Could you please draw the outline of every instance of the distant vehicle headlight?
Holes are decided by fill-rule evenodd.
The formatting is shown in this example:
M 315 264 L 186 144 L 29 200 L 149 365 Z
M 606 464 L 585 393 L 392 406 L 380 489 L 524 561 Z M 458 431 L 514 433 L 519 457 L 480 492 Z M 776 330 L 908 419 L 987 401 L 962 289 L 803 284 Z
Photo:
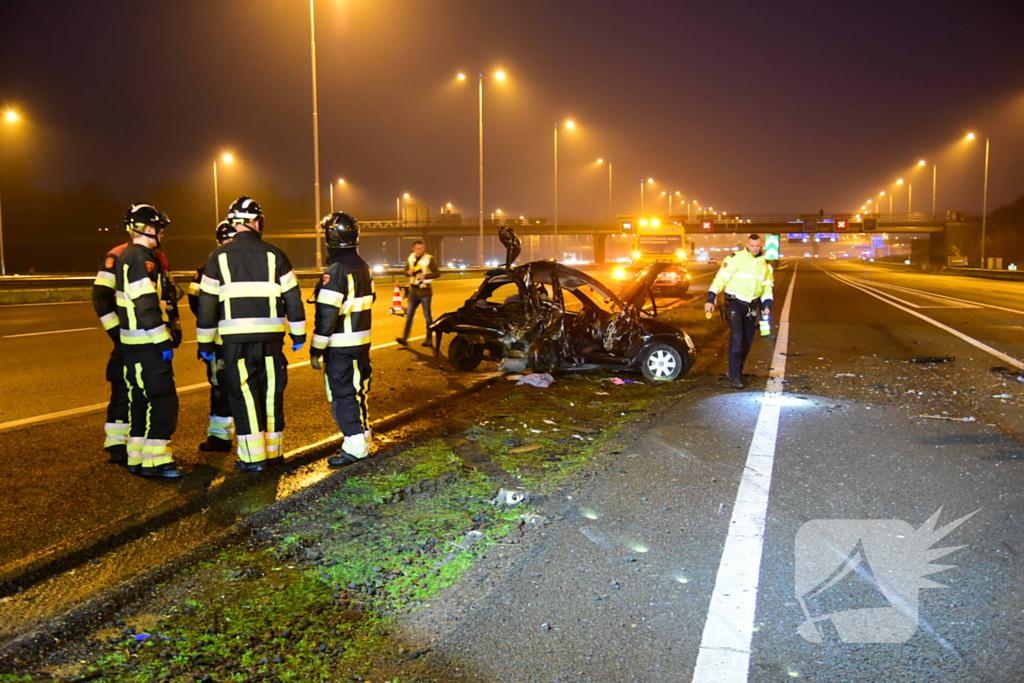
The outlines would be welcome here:
M 378 273 L 383 273 L 384 269 L 383 265 L 378 264 L 373 267 L 373 272 Z
M 614 279 L 619 280 L 623 280 L 627 279 L 627 273 L 624 268 L 618 267 L 620 268 L 616 268 L 613 274 Z

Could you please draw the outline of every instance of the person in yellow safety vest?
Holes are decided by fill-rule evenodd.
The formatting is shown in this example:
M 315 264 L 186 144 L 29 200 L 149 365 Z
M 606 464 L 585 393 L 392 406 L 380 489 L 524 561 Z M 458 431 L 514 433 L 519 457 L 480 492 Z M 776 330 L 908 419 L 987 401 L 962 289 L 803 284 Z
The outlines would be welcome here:
M 165 273 L 165 261 L 157 253 L 164 229 L 171 221 L 149 203 L 130 206 L 124 224 L 131 234 L 131 243 L 117 258 L 114 266 L 116 303 L 118 308 L 119 336 L 124 352 L 124 376 L 129 398 L 129 429 L 127 443 L 127 465 L 130 472 L 152 477 L 179 478 L 183 473 L 175 466 L 170 440 L 176 430 L 179 406 L 172 366 L 173 350 L 180 338 L 175 331 L 181 323 L 171 315 L 172 308 L 164 302 L 173 296 L 163 290 L 168 286 L 173 287 Z
M 419 239 L 414 242 L 414 249 L 407 261 L 407 273 L 412 280 L 409 287 L 407 317 L 404 334 L 396 340 L 401 346 L 406 346 L 417 308 L 422 305 L 427 331 L 426 339 L 421 346 L 432 347 L 430 329 L 433 323 L 431 309 L 432 291 L 431 282 L 440 276 L 440 272 L 432 256 L 426 253 L 424 241 Z
M 718 294 L 724 292 L 726 314 L 730 328 L 729 365 L 728 376 L 730 384 L 735 390 L 744 388 L 743 365 L 751 347 L 759 316 L 764 310 L 766 328 L 773 300 L 773 274 L 771 266 L 767 264 L 762 249 L 760 235 L 750 234 L 747 239 L 745 248 L 724 259 L 716 276 L 709 289 L 704 311 L 709 315 L 714 312 Z

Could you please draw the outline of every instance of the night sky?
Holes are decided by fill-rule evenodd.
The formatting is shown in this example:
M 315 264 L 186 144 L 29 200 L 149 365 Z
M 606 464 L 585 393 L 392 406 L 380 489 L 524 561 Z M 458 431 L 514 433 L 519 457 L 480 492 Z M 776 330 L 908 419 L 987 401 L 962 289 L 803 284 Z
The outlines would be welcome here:
M 508 214 L 550 215 L 553 209 L 552 124 L 572 117 L 578 128 L 559 133 L 560 214 L 602 216 L 607 212 L 607 170 L 592 163 L 600 156 L 615 158 L 615 213 L 638 210 L 640 176 L 653 176 L 656 186 L 731 212 L 853 210 L 924 158 L 929 169 L 915 178 L 914 209 L 930 210 L 932 160 L 939 162 L 939 208 L 980 211 L 984 136 L 992 135 L 990 210 L 1024 193 L 1024 3 L 719 2 L 464 0 L 316 0 L 323 214 L 327 211 L 327 184 L 341 176 L 350 183 L 338 204 L 360 215 L 393 213 L 399 192 L 436 208 L 449 201 L 467 217 L 477 213 L 477 72 L 507 71 L 506 82 L 484 82 L 486 211 L 502 208 Z M 313 209 L 312 137 L 309 6 L 301 0 L 19 0 L 0 6 L 0 106 L 14 106 L 25 120 L 14 128 L 0 121 L 0 146 L 10 173 L 26 172 L 37 190 L 59 194 L 95 184 L 128 202 L 160 183 L 190 183 L 213 220 L 211 162 L 221 151 L 232 151 L 239 161 L 221 169 L 222 211 L 230 199 L 264 182 Z M 972 129 L 981 139 L 968 148 L 959 141 Z M 454 79 L 460 70 L 472 76 L 463 84 Z

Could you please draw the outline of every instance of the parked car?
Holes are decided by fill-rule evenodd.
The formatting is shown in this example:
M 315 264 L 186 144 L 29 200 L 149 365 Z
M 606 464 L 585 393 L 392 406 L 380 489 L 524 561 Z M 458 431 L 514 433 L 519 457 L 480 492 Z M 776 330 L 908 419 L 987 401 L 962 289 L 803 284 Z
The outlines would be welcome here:
M 663 268 L 656 278 L 652 286 L 653 291 L 660 296 L 682 296 L 689 290 L 691 278 L 685 265 L 677 264 L 662 263 Z M 633 281 L 640 269 L 634 265 L 617 267 L 613 272 L 613 279 L 622 282 Z
M 537 373 L 563 369 L 586 369 L 603 368 L 626 372 L 640 372 L 650 381 L 672 381 L 688 373 L 695 360 L 695 345 L 686 333 L 655 319 L 657 312 L 652 286 L 668 264 L 653 264 L 636 275 L 617 296 L 605 285 L 589 275 L 571 267 L 549 261 L 538 261 L 490 272 L 476 292 L 458 310 L 444 314 L 431 326 L 439 356 L 443 334 L 454 334 L 448 349 L 448 360 L 457 371 L 473 371 L 484 360 L 500 362 L 508 369 L 529 369 Z

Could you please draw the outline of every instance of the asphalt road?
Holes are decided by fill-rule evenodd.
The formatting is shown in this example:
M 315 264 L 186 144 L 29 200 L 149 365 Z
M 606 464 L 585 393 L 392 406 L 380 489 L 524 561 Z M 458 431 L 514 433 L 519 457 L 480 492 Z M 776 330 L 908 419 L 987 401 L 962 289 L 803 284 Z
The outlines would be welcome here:
M 175 354 L 174 367 L 181 402 L 178 427 L 173 442 L 176 460 L 188 473 L 181 482 L 147 480 L 128 474 L 123 468 L 106 463 L 102 445 L 108 387 L 103 376 L 111 344 L 97 323 L 90 303 L 5 307 L 0 310 L 0 420 L 0 476 L 5 492 L 0 501 L 0 581 L 55 557 L 61 557 L 168 513 L 227 482 L 241 492 L 256 478 L 233 470 L 234 454 L 203 454 L 196 447 L 205 439 L 208 411 L 208 387 L 203 364 L 195 358 L 195 324 L 189 311 L 182 311 L 185 341 Z M 371 422 L 379 423 L 430 401 L 440 401 L 486 379 L 496 366 L 487 362 L 474 374 L 437 370 L 432 350 L 419 346 L 426 327 L 418 315 L 407 350 L 394 342 L 403 329 L 405 318 L 388 314 L 394 287 L 382 285 L 375 305 L 372 344 L 373 381 L 369 403 Z M 285 452 L 289 458 L 330 442 L 338 436 L 325 395 L 322 376 L 308 367 L 308 345 L 296 354 L 287 353 L 290 363 L 286 402 Z M 435 286 L 433 309 L 435 317 L 462 304 L 481 280 L 441 280 Z M 320 470 L 271 491 L 271 502 L 324 475 Z M 693 291 L 707 290 L 711 272 L 697 269 Z M 307 307 L 307 319 L 312 320 L 312 306 Z
M 1024 549 L 1024 383 L 1016 379 L 1024 350 L 1024 284 L 902 273 L 861 263 L 801 261 L 778 276 L 775 320 L 789 323 L 775 344 L 757 340 L 746 370 L 756 375 L 745 391 L 732 391 L 710 374 L 678 404 L 661 408 L 651 427 L 570 497 L 550 505 L 559 520 L 485 598 L 466 609 L 454 631 L 437 644 L 421 672 L 430 681 L 577 681 L 1020 681 L 1024 667 L 1024 596 L 1021 592 Z M 924 356 L 946 362 L 917 363 Z

